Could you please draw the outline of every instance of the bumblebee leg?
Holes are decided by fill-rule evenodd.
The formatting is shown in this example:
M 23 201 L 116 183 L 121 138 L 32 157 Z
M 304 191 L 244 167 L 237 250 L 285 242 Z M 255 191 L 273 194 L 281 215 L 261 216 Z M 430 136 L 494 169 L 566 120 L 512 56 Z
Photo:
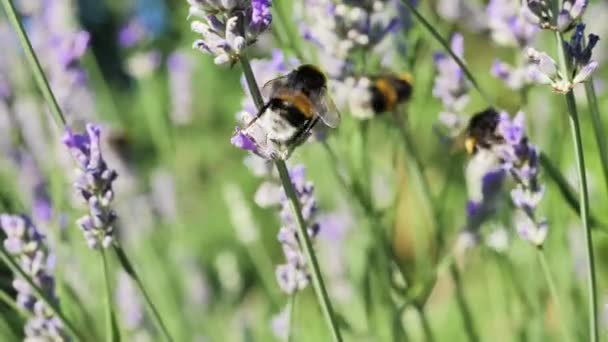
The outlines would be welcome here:
M 271 103 L 271 101 L 269 101 L 261 108 L 260 108 L 256 115 L 243 129 L 244 130 L 248 128 L 254 123 L 266 112 L 269 107 Z
M 310 135 L 310 132 L 312 128 L 316 125 L 319 120 L 318 116 L 313 119 L 308 121 L 294 136 L 289 142 L 288 144 L 294 146 L 294 147 L 299 145 L 303 143 L 307 140 Z

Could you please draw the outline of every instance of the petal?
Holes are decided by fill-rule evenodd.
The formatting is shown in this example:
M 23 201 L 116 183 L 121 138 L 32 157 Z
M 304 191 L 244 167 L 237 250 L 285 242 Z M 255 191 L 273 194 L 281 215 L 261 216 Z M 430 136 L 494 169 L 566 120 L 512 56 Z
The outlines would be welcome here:
M 594 61 L 591 61 L 582 67 L 576 75 L 573 80 L 573 83 L 576 84 L 584 82 L 589 78 L 598 66 L 598 62 Z

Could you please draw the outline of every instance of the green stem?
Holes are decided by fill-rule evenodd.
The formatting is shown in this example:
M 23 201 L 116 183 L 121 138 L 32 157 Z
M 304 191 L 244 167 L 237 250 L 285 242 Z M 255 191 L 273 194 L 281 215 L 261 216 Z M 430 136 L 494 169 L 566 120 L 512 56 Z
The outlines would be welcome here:
M 4 247 L 0 245 L 0 257 L 3 261 L 12 271 L 15 275 L 20 277 L 26 281 L 33 291 L 35 295 L 47 305 L 58 319 L 62 322 L 68 332 L 74 336 L 76 340 L 85 341 L 77 331 L 73 324 L 71 323 L 60 309 L 54 300 L 48 298 L 42 289 L 34 283 L 32 279 L 17 263 L 8 253 Z
M 537 247 L 537 254 L 546 280 L 549 288 L 552 299 L 555 305 L 555 310 L 559 319 L 558 325 L 560 326 L 565 341 L 570 341 L 569 333 L 567 326 L 567 321 L 563 319 L 563 314 L 561 302 L 558 293 L 554 280 L 552 275 L 542 246 Z
M 570 207 L 580 216 L 581 214 L 581 208 L 579 200 L 577 197 L 578 195 L 558 169 L 544 153 L 540 153 L 540 162 L 543 169 L 557 185 L 562 196 Z M 604 233 L 608 232 L 604 223 L 597 220 L 597 218 L 590 213 L 587 213 L 589 225 L 594 228 L 595 228 Z
M 32 316 L 32 313 L 24 309 L 17 304 L 14 299 L 5 292 L 2 290 L 0 290 L 0 302 L 1 302 L 5 303 L 8 307 L 14 311 L 20 316 L 25 319 L 26 319 Z
M 120 337 L 118 333 L 116 319 L 113 308 L 112 297 L 112 288 L 109 275 L 109 270 L 108 263 L 105 252 L 104 248 L 100 248 L 100 256 L 102 260 L 103 268 L 103 273 L 105 289 L 105 301 L 106 335 L 106 341 L 111 342 L 120 341 Z
M 457 265 L 453 262 L 449 265 L 452 278 L 454 282 L 457 303 L 461 311 L 465 327 L 465 330 L 470 341 L 475 342 L 480 341 L 479 336 L 476 330 L 474 322 L 464 293 L 464 289 L 462 285 L 460 272 Z
M 586 244 L 586 254 L 588 260 L 587 275 L 588 279 L 590 331 L 592 342 L 598 341 L 598 331 L 597 294 L 595 270 L 595 264 L 593 247 L 592 234 L 588 220 L 588 210 L 589 206 L 588 189 L 584 156 L 579 120 L 573 93 L 571 91 L 566 95 L 566 99 L 570 113 L 569 120 L 574 145 L 579 182 L 579 189 L 582 226 L 583 226 Z
M 294 333 L 293 328 L 295 320 L 295 311 L 296 303 L 297 291 L 290 296 L 288 306 L 289 304 L 289 320 L 288 327 L 287 342 L 292 342 Z
M 606 135 L 599 110 L 599 107 L 595 90 L 592 77 L 585 82 L 585 91 L 587 99 L 595 137 L 599 152 L 605 184 L 608 194 L 608 144 L 606 139 Z
M 286 195 L 296 220 L 299 240 L 304 252 L 311 274 L 314 289 L 325 320 L 330 330 L 333 340 L 337 342 L 342 340 L 341 334 L 336 321 L 328 294 L 325 286 L 314 250 L 308 234 L 306 223 L 302 215 L 300 203 L 290 177 L 284 160 L 276 160 L 275 165 L 277 169 Z M 249 90 L 256 106 L 259 109 L 263 107 L 264 101 L 262 97 L 249 62 L 246 56 L 242 55 L 240 60 Z
M 571 89 L 565 96 L 569 117 L 569 121 L 574 148 L 579 179 L 579 190 L 581 219 L 584 231 L 586 243 L 588 287 L 589 297 L 589 320 L 590 338 L 591 342 L 596 342 L 599 338 L 598 326 L 597 293 L 595 271 L 595 266 L 592 235 L 588 219 L 589 203 L 586 171 L 580 124 L 574 95 Z M 570 82 L 570 75 L 566 52 L 564 48 L 563 36 L 560 32 L 556 32 L 556 41 L 562 73 Z
M 491 99 L 479 85 L 472 73 L 471 73 L 462 60 L 451 48 L 449 44 L 426 19 L 422 15 L 413 4 L 411 4 L 409 0 L 400 0 L 411 12 L 414 16 L 425 28 L 435 39 L 448 53 L 459 66 L 463 71 L 473 86 L 478 92 L 487 104 L 491 105 L 493 102 Z
M 47 79 L 38 60 L 21 22 L 20 21 L 11 0 L 2 0 L 2 4 L 9 19 L 18 36 L 19 39 L 26 56 L 27 61 L 33 73 L 36 82 L 46 101 L 50 106 L 51 112 L 53 113 L 55 120 L 59 120 L 62 125 L 66 126 L 66 120 L 55 97 L 54 97 Z
M 310 269 L 315 292 L 323 313 L 325 320 L 329 327 L 334 341 L 342 341 L 341 335 L 335 319 L 329 296 L 326 290 L 316 256 L 309 237 L 305 221 L 302 215 L 300 203 L 293 185 L 289 176 L 286 164 L 283 160 L 277 160 L 275 163 L 277 169 L 284 189 L 291 206 L 292 212 L 296 217 L 298 232 L 298 236 Z
M 166 341 L 174 341 L 170 334 L 159 312 L 150 297 L 141 279 L 120 244 L 116 243 L 112 246 L 123 268 L 136 283 L 146 302 L 156 322 L 158 327 L 163 335 Z
M 427 316 L 423 306 L 419 305 L 415 305 L 423 330 L 426 342 L 434 342 L 435 340 L 430 323 Z

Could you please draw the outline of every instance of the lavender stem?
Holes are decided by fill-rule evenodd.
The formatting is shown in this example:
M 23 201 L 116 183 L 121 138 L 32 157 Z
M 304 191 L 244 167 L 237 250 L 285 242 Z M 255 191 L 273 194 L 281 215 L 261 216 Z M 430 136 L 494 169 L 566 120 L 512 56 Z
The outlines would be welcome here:
M 592 235 L 588 219 L 589 204 L 587 178 L 580 126 L 578 114 L 574 95 L 571 89 L 565 96 L 568 109 L 569 121 L 574 148 L 579 179 L 579 190 L 581 219 L 584 231 L 586 243 L 586 251 L 588 263 L 587 271 L 589 298 L 589 317 L 590 341 L 595 342 L 599 340 L 598 324 L 597 293 Z M 568 70 L 567 57 L 564 47 L 564 42 L 562 32 L 556 32 L 556 42 L 559 55 L 559 60 L 563 75 L 570 81 L 570 74 Z
M 415 307 L 418 313 L 419 318 L 422 326 L 426 342 L 434 342 L 435 340 L 430 323 L 427 316 L 423 306 L 419 305 L 416 305 Z
M 563 336 L 565 341 L 570 341 L 570 336 L 569 336 L 566 322 L 563 318 L 563 314 L 561 302 L 558 293 L 553 276 L 552 275 L 542 246 L 536 247 L 538 257 L 545 277 L 549 288 L 552 299 L 554 301 L 559 319 L 559 325 L 561 328 Z
M 286 164 L 283 160 L 275 160 L 275 165 L 277 169 L 286 195 L 289 201 L 293 213 L 296 218 L 298 231 L 298 236 L 302 247 L 305 253 L 307 262 L 310 269 L 315 292 L 323 313 L 325 320 L 328 325 L 334 341 L 338 342 L 342 341 L 342 339 L 333 311 L 330 299 L 325 286 L 314 250 L 308 234 L 305 221 L 302 215 L 299 201 L 289 175 Z M 249 90 L 256 106 L 259 109 L 263 107 L 264 101 L 262 97 L 248 59 L 244 54 L 241 54 L 240 60 Z
M 113 308 L 112 301 L 112 291 L 110 282 L 109 275 L 108 263 L 104 248 L 100 248 L 101 259 L 103 266 L 103 272 L 105 292 L 105 305 L 106 327 L 106 341 L 111 342 L 120 341 L 120 335 L 118 329 L 116 318 Z
M 590 111 L 590 115 L 599 152 L 605 184 L 607 188 L 607 194 L 608 192 L 608 144 L 606 140 L 606 134 L 604 130 L 599 109 L 595 88 L 593 83 L 593 79 L 591 76 L 585 83 L 585 91 Z
M 166 341 L 172 342 L 173 340 L 159 312 L 154 304 L 151 299 L 144 285 L 129 259 L 119 243 L 115 242 L 113 245 L 113 248 L 123 268 L 128 275 L 134 280 L 136 284 L 143 296 L 163 335 Z
M 43 71 L 38 59 L 26 34 L 22 24 L 19 19 L 11 0 L 2 0 L 2 4 L 9 19 L 20 40 L 22 46 L 36 82 L 46 101 L 50 106 L 51 112 L 53 113 L 55 120 L 59 120 L 64 127 L 66 124 L 66 120 L 61 110 L 57 101 L 52 92 L 47 79 Z

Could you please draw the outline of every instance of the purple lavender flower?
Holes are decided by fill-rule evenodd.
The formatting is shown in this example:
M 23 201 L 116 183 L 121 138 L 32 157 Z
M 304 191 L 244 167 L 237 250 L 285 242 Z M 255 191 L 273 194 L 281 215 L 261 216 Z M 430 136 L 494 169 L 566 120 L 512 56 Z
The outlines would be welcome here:
M 271 323 L 271 328 L 274 335 L 278 340 L 283 341 L 287 341 L 289 336 L 290 314 L 290 307 L 287 305 L 277 314 L 272 318 Z
M 193 62 L 189 55 L 182 52 L 174 52 L 168 57 L 167 64 L 169 79 L 171 106 L 170 117 L 174 124 L 179 125 L 184 125 L 189 124 L 192 120 L 192 106 L 193 102 L 192 93 L 192 72 Z
M 303 37 L 318 47 L 320 63 L 332 79 L 341 80 L 352 73 L 354 64 L 353 57 L 357 51 L 371 52 L 383 57 L 395 53 L 397 42 L 390 42 L 389 46 L 383 45 L 394 32 L 399 32 L 409 24 L 409 14 L 398 1 L 391 0 L 371 1 L 306 0 L 302 2 L 301 7 L 297 9 L 301 19 L 300 31 Z
M 437 52 L 434 56 L 434 60 L 437 73 L 435 78 L 432 92 L 433 96 L 440 99 L 444 107 L 443 111 L 439 113 L 439 120 L 442 128 L 447 130 L 447 137 L 453 137 L 460 133 L 467 121 L 466 116 L 463 111 L 469 101 L 469 86 L 464 76 L 464 72 L 456 62 L 449 56 L 442 52 Z M 451 48 L 458 57 L 463 59 L 464 55 L 464 40 L 462 34 L 456 33 L 451 40 Z
M 557 27 L 561 32 L 566 31 L 571 29 L 574 25 L 582 16 L 588 4 L 588 0 L 564 0 L 562 3 L 562 7 L 557 17 Z
M 589 34 L 587 45 L 583 47 L 583 40 L 585 28 L 585 24 L 581 23 L 576 26 L 575 32 L 572 36 L 570 42 L 564 43 L 566 52 L 569 59 L 569 63 L 575 72 L 574 78 L 572 82 L 575 84 L 583 82 L 587 80 L 598 66 L 597 62 L 591 59 L 593 50 L 599 40 L 598 36 L 594 34 Z
M 236 0 L 230 1 L 208 0 L 187 0 L 190 6 L 189 17 L 197 17 L 205 21 L 193 21 L 191 27 L 193 31 L 200 34 L 202 38 L 195 41 L 193 47 L 216 57 L 213 61 L 217 64 L 234 63 L 238 60 L 240 53 L 247 47 L 255 43 L 257 37 L 269 28 L 272 20 L 270 10 L 271 0 Z
M 551 2 L 547 0 L 526 0 L 526 1 L 522 9 L 525 16 L 530 22 L 535 24 L 544 29 L 558 30 L 564 32 L 573 28 L 575 24 L 582 16 L 588 4 L 588 0 L 565 0 L 561 2 L 561 7 L 556 16 L 553 12 L 551 6 Z
M 457 63 L 450 57 L 443 53 L 436 53 L 434 59 L 437 72 L 433 88 L 433 96 L 440 99 L 447 110 L 451 112 L 461 112 L 469 101 L 468 93 L 469 87 L 465 79 L 463 71 Z M 451 40 L 451 48 L 458 57 L 462 59 L 464 56 L 464 40 L 462 34 L 455 34 Z
M 135 19 L 128 22 L 125 26 L 120 29 L 118 36 L 118 41 L 120 46 L 124 48 L 128 48 L 132 47 L 136 45 L 146 38 L 147 33 L 145 29 L 138 20 Z
M 101 154 L 100 143 L 101 128 L 93 124 L 86 124 L 86 134 L 74 134 L 68 128 L 63 138 L 63 142 L 68 148 L 78 167 L 76 180 L 73 188 L 81 195 L 90 212 L 76 221 L 83 231 L 86 241 L 90 248 L 107 248 L 113 243 L 113 234 L 116 215 L 110 206 L 114 196 L 112 185 L 118 174 L 113 170 L 108 168 Z
M 491 0 L 486 8 L 486 12 L 488 16 L 488 25 L 493 40 L 500 45 L 512 46 L 521 49 L 523 49 L 531 45 L 539 30 L 538 26 L 531 23 L 525 18 L 520 8 L 519 1 L 513 0 Z M 504 81 L 509 88 L 516 90 L 520 89 L 535 81 L 531 76 L 529 63 L 525 61 L 519 61 L 517 65 L 513 66 L 499 60 L 497 60 L 493 63 L 491 71 L 494 76 Z
M 590 77 L 599 64 L 595 61 L 591 60 L 585 65 L 573 65 L 575 74 L 571 82 L 559 69 L 555 60 L 545 53 L 538 51 L 533 48 L 528 48 L 527 53 L 530 64 L 533 66 L 531 77 L 538 83 L 543 84 L 550 84 L 553 90 L 559 93 L 567 93 L 573 89 L 576 85 L 584 82 Z
M 286 263 L 278 266 L 276 270 L 276 276 L 280 287 L 285 293 L 290 294 L 303 289 L 309 284 L 310 278 L 305 256 L 300 247 L 300 243 L 297 234 L 297 226 L 296 219 L 293 214 L 287 198 L 284 196 L 281 201 L 280 217 L 283 224 L 278 233 L 278 240 L 282 245 Z M 314 188 L 313 184 L 305 179 L 305 168 L 301 164 L 290 169 L 290 178 L 295 189 L 301 206 L 302 214 L 307 226 L 307 232 L 311 238 L 316 237 L 319 231 L 319 225 L 316 219 L 318 209 L 314 195 Z
M 448 22 L 456 24 L 459 23 L 476 32 L 482 31 L 487 28 L 488 24 L 484 15 L 483 14 L 483 9 L 480 4 L 474 1 L 460 0 L 438 0 L 436 6 L 437 12 L 441 18 Z
M 524 47 L 529 45 L 535 37 L 538 31 L 538 27 L 528 22 L 521 13 L 520 8 L 519 1 L 515 0 L 491 0 L 486 7 L 486 13 L 488 17 L 488 25 L 492 38 L 497 44 L 518 47 Z
M 28 34 L 37 53 L 46 57 L 41 62 L 59 104 L 68 121 L 73 122 L 78 119 L 92 119 L 94 115 L 94 104 L 93 95 L 88 86 L 86 72 L 79 62 L 87 50 L 90 38 L 89 33 L 72 24 L 78 21 L 68 19 L 76 16 L 73 6 L 61 1 L 44 1 L 27 13 L 29 17 Z
M 3 243 L 5 248 L 19 263 L 21 267 L 31 278 L 34 283 L 41 288 L 47 298 L 55 302 L 59 301 L 55 294 L 55 284 L 52 272 L 54 265 L 54 257 L 49 253 L 45 243 L 45 237 L 38 231 L 29 218 L 24 215 L 16 215 L 0 214 L 0 226 L 7 236 Z M 24 309 L 29 311 L 33 314 L 27 321 L 24 327 L 26 340 L 65 340 L 67 336 L 64 331 L 61 321 L 57 318 L 43 300 L 38 299 L 29 285 L 23 278 L 16 277 L 13 282 L 13 286 L 17 291 L 17 304 Z

